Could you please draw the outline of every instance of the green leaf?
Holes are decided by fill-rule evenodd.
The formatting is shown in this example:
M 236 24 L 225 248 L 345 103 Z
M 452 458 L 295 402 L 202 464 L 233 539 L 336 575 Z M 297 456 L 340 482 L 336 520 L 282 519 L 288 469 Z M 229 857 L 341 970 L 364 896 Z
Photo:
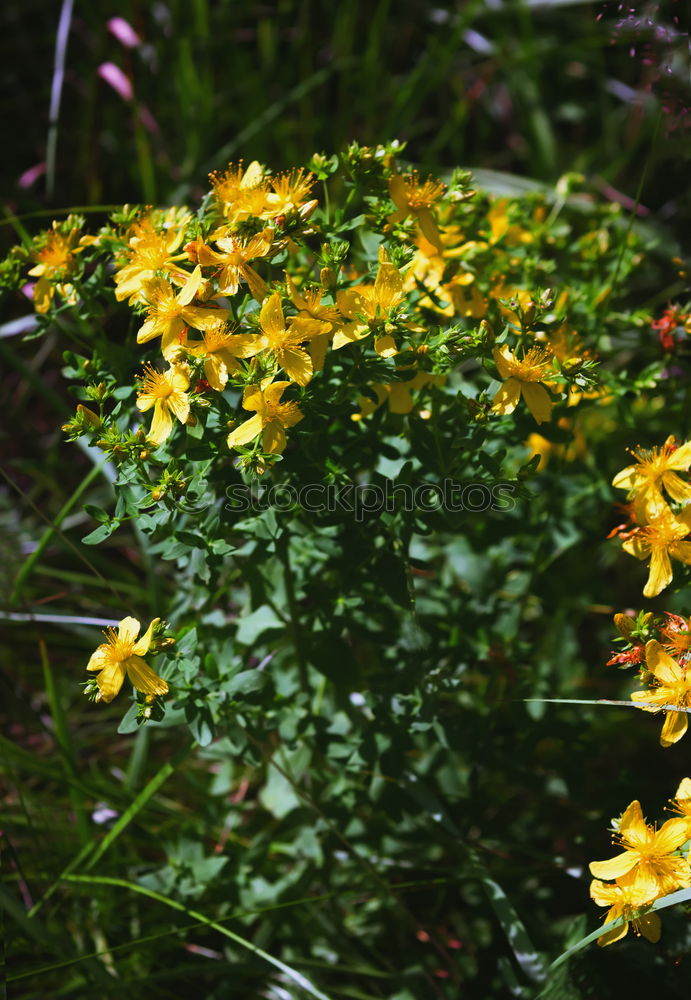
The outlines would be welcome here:
M 119 527 L 119 521 L 114 521 L 110 523 L 100 525 L 81 539 L 82 543 L 86 545 L 94 545 L 98 544 L 111 536 L 115 530 Z

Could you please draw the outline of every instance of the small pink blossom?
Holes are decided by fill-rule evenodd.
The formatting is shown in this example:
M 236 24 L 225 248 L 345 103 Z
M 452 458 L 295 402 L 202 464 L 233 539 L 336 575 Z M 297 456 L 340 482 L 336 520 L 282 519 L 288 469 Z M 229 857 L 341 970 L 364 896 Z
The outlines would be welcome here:
M 45 174 L 46 168 L 45 162 L 41 162 L 29 168 L 22 173 L 18 179 L 17 183 L 20 188 L 25 189 L 30 188 L 41 176 Z
M 109 62 L 105 62 L 98 67 L 98 75 L 104 80 L 126 101 L 131 101 L 133 97 L 133 89 L 131 81 L 119 67 L 113 63 Z
M 129 23 L 122 17 L 117 16 L 108 20 L 107 27 L 113 36 L 126 48 L 136 48 L 141 44 L 141 40 L 138 34 Z

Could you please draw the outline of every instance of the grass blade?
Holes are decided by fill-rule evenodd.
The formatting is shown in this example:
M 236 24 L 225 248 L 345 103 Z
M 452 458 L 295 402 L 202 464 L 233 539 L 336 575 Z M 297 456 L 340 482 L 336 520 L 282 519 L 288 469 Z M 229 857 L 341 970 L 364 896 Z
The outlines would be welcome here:
M 71 872 L 85 861 L 84 870 L 90 870 L 103 856 L 134 819 L 195 745 L 194 740 L 184 744 L 172 758 L 166 762 L 136 797 L 101 841 L 91 840 L 66 867 L 58 878 L 29 912 L 29 916 L 33 916 L 53 894 L 62 880 L 66 879 Z
M 263 950 L 249 941 L 206 917 L 198 911 L 192 909 L 179 902 L 147 888 L 121 879 L 107 877 L 74 875 L 65 875 L 62 880 L 72 883 L 95 884 L 108 885 L 123 888 L 146 896 L 183 913 L 216 931 L 275 967 L 291 979 L 300 989 L 319 1000 L 331 1000 L 328 996 L 322 992 L 299 972 Z

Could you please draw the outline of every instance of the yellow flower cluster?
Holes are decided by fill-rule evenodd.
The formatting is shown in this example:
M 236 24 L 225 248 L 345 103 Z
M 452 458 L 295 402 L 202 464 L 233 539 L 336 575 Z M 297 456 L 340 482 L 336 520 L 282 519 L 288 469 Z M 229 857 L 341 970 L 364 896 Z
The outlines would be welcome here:
M 678 889 L 691 887 L 691 870 L 688 857 L 681 849 L 691 838 L 691 778 L 687 777 L 681 781 L 675 797 L 671 802 L 672 810 L 680 815 L 666 821 L 659 829 L 645 822 L 639 801 L 633 801 L 621 816 L 613 842 L 624 850 L 609 860 L 592 862 L 589 867 L 594 878 L 590 888 L 590 896 L 597 905 L 609 908 L 604 920 L 608 923 L 623 917 L 623 922 L 598 938 L 598 945 L 605 946 L 625 937 L 630 923 L 635 932 L 654 942 L 659 941 L 661 930 L 660 917 L 649 909 L 654 901 Z
M 175 424 L 195 422 L 190 409 L 191 392 L 223 391 L 231 374 L 240 374 L 244 389 L 242 407 L 254 414 L 228 433 L 228 447 L 240 448 L 260 438 L 263 451 L 278 454 L 286 447 L 286 431 L 304 416 L 295 401 L 282 399 L 292 386 L 304 387 L 324 365 L 328 349 L 337 350 L 372 335 L 375 353 L 389 359 L 401 352 L 389 326 L 404 302 L 406 278 L 381 246 L 375 282 L 357 281 L 329 298 L 330 277 L 325 273 L 320 287 L 297 286 L 295 278 L 285 273 L 285 293 L 271 286 L 258 269 L 278 253 L 295 251 L 293 239 L 279 231 L 289 214 L 301 233 L 318 202 L 308 199 L 314 179 L 303 170 L 268 178 L 256 161 L 245 170 L 241 163 L 211 177 L 212 192 L 224 221 L 206 236 L 184 242 L 192 218 L 183 209 L 148 213 L 131 225 L 115 276 L 116 297 L 143 308 L 145 316 L 136 336 L 140 345 L 159 338 L 165 370 L 146 364 L 136 405 L 143 412 L 154 409 L 148 440 L 158 446 L 168 438 Z M 392 412 L 407 413 L 414 407 L 411 391 L 435 381 L 433 373 L 412 371 L 409 361 L 401 367 L 403 381 L 371 387 L 380 404 L 387 400 Z M 401 177 L 408 209 L 428 231 L 437 233 L 430 206 L 445 188 L 437 182 L 426 182 L 419 192 L 413 182 Z M 230 323 L 229 297 L 248 292 L 260 305 L 256 323 L 240 331 Z M 204 377 L 191 388 L 191 363 L 196 359 L 203 363 Z M 361 396 L 358 420 L 377 407 Z M 247 236 L 247 225 L 264 227 Z M 391 181 L 398 198 L 398 184 Z
M 632 525 L 618 532 L 624 539 L 623 550 L 641 560 L 649 560 L 649 575 L 643 593 L 647 598 L 656 596 L 671 584 L 673 576 L 671 558 L 691 565 L 691 541 L 686 540 L 691 533 L 691 483 L 680 476 L 679 472 L 687 472 L 691 463 L 691 441 L 680 445 L 671 435 L 661 447 L 632 452 L 636 461 L 619 472 L 611 482 L 614 487 L 626 490 Z M 677 505 L 674 509 L 670 506 L 670 500 Z

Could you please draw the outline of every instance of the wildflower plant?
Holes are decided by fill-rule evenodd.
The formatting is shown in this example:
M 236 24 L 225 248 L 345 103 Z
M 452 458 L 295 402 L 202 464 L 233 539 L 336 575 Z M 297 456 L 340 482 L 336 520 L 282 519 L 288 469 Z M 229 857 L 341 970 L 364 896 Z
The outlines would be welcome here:
M 224 864 L 194 852 L 195 889 L 178 876 L 180 841 L 134 875 L 148 891 L 206 894 L 222 915 L 326 893 L 334 921 L 276 921 L 267 932 L 283 956 L 307 957 L 333 987 L 353 984 L 336 967 L 344 937 L 379 948 L 402 912 L 400 987 L 396 997 L 429 996 L 447 974 L 453 989 L 516 941 L 498 886 L 581 835 L 583 802 L 570 817 L 570 836 L 558 838 L 543 822 L 547 798 L 564 810 L 579 761 L 529 700 L 571 690 L 588 676 L 580 625 L 603 600 L 590 565 L 605 549 L 613 576 L 626 558 L 606 535 L 603 513 L 612 497 L 612 443 L 631 448 L 630 407 L 665 445 L 645 441 L 613 485 L 626 491 L 626 521 L 613 531 L 625 552 L 651 562 L 647 598 L 688 578 L 689 460 L 678 415 L 680 387 L 666 369 L 671 342 L 659 343 L 653 305 L 671 281 L 677 319 L 688 314 L 659 233 L 629 224 L 618 207 L 601 203 L 577 177 L 515 195 L 490 191 L 465 171 L 429 178 L 407 166 L 400 143 L 349 149 L 280 174 L 257 162 L 234 162 L 211 176 L 209 189 L 197 203 L 181 207 L 125 206 L 92 227 L 72 215 L 11 253 L 12 294 L 33 280 L 34 337 L 58 329 L 75 412 L 62 429 L 106 466 L 113 485 L 85 508 L 92 522 L 82 541 L 106 555 L 136 537 L 144 545 L 152 606 L 110 608 L 121 625 L 71 669 L 88 671 L 89 708 L 124 735 L 145 732 L 167 747 L 188 729 L 201 767 L 216 775 L 201 807 Z M 593 866 L 592 898 L 624 925 L 659 938 L 655 901 L 689 883 L 685 844 L 688 819 L 674 818 L 652 833 L 635 801 L 618 825 L 625 855 Z M 634 702 L 665 714 L 663 745 L 679 741 L 686 726 L 686 631 L 645 613 L 617 616 L 621 646 L 609 662 L 644 669 L 646 688 Z M 540 896 L 547 950 L 567 945 Z M 545 977 L 541 955 L 527 974 L 516 949 L 512 958 L 533 986 Z M 534 876 L 567 885 L 564 858 Z M 586 597 L 573 598 L 570 580 L 587 570 Z M 559 725 L 575 741 L 583 727 L 564 713 Z M 452 961 L 443 942 L 474 942 Z M 410 937 L 436 946 L 406 954 Z M 341 894 L 356 892 L 368 905 L 350 907 Z M 509 786 L 516 808 L 496 809 Z M 131 705 L 114 698 L 131 681 Z M 135 614 L 153 622 L 141 637 Z M 685 364 L 681 333 L 675 360 Z

